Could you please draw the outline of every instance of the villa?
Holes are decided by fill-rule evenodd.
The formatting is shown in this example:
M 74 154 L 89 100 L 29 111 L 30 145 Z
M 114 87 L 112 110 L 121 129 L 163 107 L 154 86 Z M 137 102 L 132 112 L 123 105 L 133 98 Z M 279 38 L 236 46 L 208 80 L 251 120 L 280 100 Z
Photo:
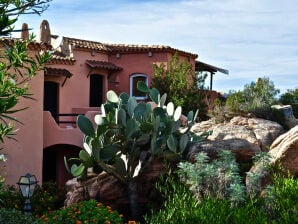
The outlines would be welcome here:
M 40 27 L 40 40 L 33 44 L 30 49 L 33 53 L 38 51 L 41 47 L 54 48 L 53 59 L 45 65 L 45 70 L 41 72 L 29 82 L 30 91 L 36 100 L 21 99 L 19 107 L 26 105 L 27 109 L 15 115 L 24 125 L 17 124 L 18 131 L 16 137 L 18 141 L 6 140 L 3 153 L 7 154 L 8 160 L 5 165 L 6 179 L 7 184 L 15 184 L 20 176 L 26 173 L 35 174 L 40 183 L 48 181 L 55 181 L 62 187 L 71 176 L 66 171 L 64 164 L 64 155 L 68 158 L 77 156 L 78 152 L 82 148 L 83 136 L 75 123 L 77 114 L 84 114 L 92 119 L 96 113 L 100 113 L 100 106 L 105 100 L 105 93 L 109 90 L 113 90 L 117 93 L 125 92 L 135 97 L 139 100 L 146 100 L 145 96 L 136 90 L 136 83 L 141 80 L 150 85 L 154 73 L 153 64 L 167 64 L 175 53 L 179 54 L 179 59 L 185 60 L 195 69 L 201 68 L 211 73 L 211 78 L 216 71 L 227 73 L 227 70 L 222 69 L 197 61 L 198 55 L 167 46 L 153 45 L 142 45 L 108 44 L 92 41 L 59 36 L 51 34 L 49 23 L 43 20 Z M 218 93 L 214 91 L 209 91 L 213 98 L 218 97 Z M 25 38 L 29 35 L 24 30 L 21 38 Z

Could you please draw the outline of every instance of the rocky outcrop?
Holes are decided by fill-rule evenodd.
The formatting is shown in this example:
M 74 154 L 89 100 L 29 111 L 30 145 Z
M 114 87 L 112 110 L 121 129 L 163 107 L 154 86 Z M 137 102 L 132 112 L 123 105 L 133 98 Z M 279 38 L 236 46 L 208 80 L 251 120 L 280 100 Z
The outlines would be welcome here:
M 289 173 L 294 176 L 298 178 L 298 125 L 293 128 L 287 132 L 279 136 L 272 144 L 268 153 L 270 160 L 269 165 L 274 167 L 275 166 L 281 166 L 285 175 Z M 265 185 L 269 183 L 271 179 L 271 174 L 266 166 L 261 163 L 257 163 L 251 168 L 250 172 L 254 178 L 258 177 L 258 180 L 253 180 L 248 176 L 246 179 L 246 184 L 248 189 L 252 188 L 251 184 L 258 182 L 259 186 L 258 186 L 261 190 Z
M 278 137 L 273 143 L 269 152 L 269 154 L 272 158 L 271 164 L 275 164 L 280 163 L 284 169 L 285 172 L 289 171 L 294 176 L 298 177 L 298 125 L 296 125 L 296 126 L 286 133 Z
M 211 121 L 199 123 L 192 128 L 194 132 L 199 134 L 205 131 L 212 131 L 212 134 L 204 141 L 195 144 L 190 147 L 187 156 L 190 161 L 193 161 L 196 154 L 203 151 L 208 153 L 208 155 L 212 158 L 216 157 L 218 152 L 222 150 L 230 150 L 235 153 L 238 162 L 246 162 L 250 161 L 252 156 L 261 151 L 267 151 L 269 147 L 278 136 L 284 132 L 283 127 L 277 123 L 271 121 L 258 118 L 234 117 L 229 123 L 223 124 L 215 124 Z
M 279 105 L 275 105 L 271 107 L 276 110 L 278 110 L 281 114 L 281 118 L 279 118 L 280 122 L 284 125 L 286 126 L 286 128 L 290 129 L 298 125 L 298 119 L 296 119 L 293 113 L 293 110 L 291 105 L 282 105 L 284 106 Z
M 129 213 L 129 201 L 128 197 L 127 192 L 124 186 L 119 183 L 119 181 L 112 176 L 104 172 L 103 172 L 98 175 L 94 174 L 89 174 L 87 180 L 83 181 L 79 181 L 75 178 L 70 180 L 66 183 L 67 192 L 66 199 L 64 204 L 66 207 L 76 203 L 83 200 L 91 199 L 95 199 L 107 205 L 108 205 L 122 213 L 127 214 Z M 166 167 L 161 161 L 157 161 L 152 163 L 144 173 L 138 180 L 139 192 L 139 204 L 144 207 L 147 203 L 152 195 L 154 191 L 154 186 L 160 175 L 166 173 L 168 169 Z

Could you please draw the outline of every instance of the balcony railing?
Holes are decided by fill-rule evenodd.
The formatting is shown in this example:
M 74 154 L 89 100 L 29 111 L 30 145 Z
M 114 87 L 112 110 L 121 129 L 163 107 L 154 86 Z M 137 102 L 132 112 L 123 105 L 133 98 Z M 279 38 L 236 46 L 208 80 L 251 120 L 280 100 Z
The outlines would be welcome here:
M 57 114 L 53 115 L 54 118 L 58 125 L 59 124 L 74 124 L 76 123 L 76 119 L 78 115 L 84 115 L 82 114 L 77 114 L 63 113 L 59 113 L 61 114 Z M 71 119 L 61 119 L 66 117 L 70 118 L 71 116 Z

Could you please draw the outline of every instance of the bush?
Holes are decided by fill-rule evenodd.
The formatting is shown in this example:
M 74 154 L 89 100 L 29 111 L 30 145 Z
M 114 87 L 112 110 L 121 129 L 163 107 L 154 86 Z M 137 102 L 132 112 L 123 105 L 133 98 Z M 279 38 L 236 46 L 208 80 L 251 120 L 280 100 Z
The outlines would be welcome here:
M 194 164 L 187 162 L 179 163 L 178 167 L 180 168 L 178 172 L 183 182 L 187 184 L 198 200 L 201 201 L 206 197 L 222 199 L 226 199 L 230 201 L 233 206 L 245 200 L 245 188 L 240 177 L 239 172 L 238 164 L 236 163 L 234 155 L 229 151 L 221 151 L 219 154 L 219 158 L 209 162 L 209 158 L 205 152 L 198 153 L 196 156 L 196 161 Z
M 66 193 L 65 190 L 57 188 L 55 183 L 48 182 L 43 184 L 42 186 L 37 186 L 33 195 L 31 199 L 31 204 L 33 211 L 31 212 L 35 215 L 41 215 L 48 211 L 56 210 L 62 207 L 63 205 Z M 24 199 L 21 194 L 19 190 L 13 186 L 4 186 L 0 192 L 0 208 L 13 208 L 22 211 L 24 206 Z
M 233 223 L 242 224 L 261 224 L 268 223 L 268 219 L 266 213 L 259 208 L 259 201 L 254 201 L 250 200 L 246 203 L 239 206 L 231 207 L 229 201 L 225 199 L 210 198 L 206 197 L 199 204 L 190 190 L 176 178 L 170 177 L 166 181 L 165 185 L 158 185 L 159 190 L 161 191 L 165 201 L 162 208 L 158 210 L 152 210 L 150 215 L 146 215 L 144 219 L 147 224 L 169 224 L 167 223 L 176 224 L 186 223 L 215 224 Z
M 296 118 L 298 118 L 298 88 L 294 90 L 287 90 L 287 92 L 281 95 L 279 100 L 282 104 L 287 105 L 291 105 L 293 109 L 293 113 Z
M 284 177 L 277 175 L 273 177 L 273 186 L 268 186 L 264 196 L 265 200 L 265 207 L 267 211 L 274 223 L 280 223 L 287 224 L 298 223 L 298 179 L 294 179 L 293 177 L 282 178 Z
M 264 191 L 261 197 L 255 198 L 246 197 L 246 200 L 236 206 L 232 206 L 229 200 L 222 198 L 205 196 L 198 202 L 193 193 L 188 187 L 181 182 L 179 178 L 171 176 L 164 180 L 160 181 L 157 185 L 158 190 L 160 191 L 164 200 L 161 208 L 157 209 L 152 209 L 150 214 L 147 214 L 144 219 L 147 224 L 165 224 L 169 223 L 174 224 L 188 223 L 213 224 L 224 224 L 228 223 L 235 224 L 276 224 L 280 223 L 285 224 L 289 224 L 298 223 L 298 180 L 291 177 L 285 178 L 276 174 L 273 179 L 273 184 Z
M 272 117 L 270 106 L 277 102 L 275 98 L 279 91 L 279 90 L 275 88 L 273 82 L 269 80 L 270 79 L 265 77 L 263 78 L 259 78 L 256 82 L 252 82 L 249 84 L 245 85 L 243 90 L 236 92 L 232 92 L 227 99 L 226 104 L 227 110 L 231 112 L 235 115 L 239 115 L 247 113 L 251 113 L 259 117 L 266 119 Z
M 114 224 L 118 224 L 123 223 L 123 216 L 118 213 L 117 211 L 113 211 L 110 206 L 105 206 L 101 203 L 94 200 L 87 201 L 83 201 L 71 206 L 47 213 L 40 217 L 40 221 L 53 224 L 74 224 L 74 223 L 78 224 L 83 223 Z
M 36 224 L 38 223 L 36 219 L 32 215 L 23 213 L 22 212 L 15 209 L 10 209 L 0 208 L 0 223 L 11 224 Z
M 66 194 L 66 190 L 61 188 L 58 188 L 56 184 L 52 182 L 46 182 L 48 183 L 44 183 L 42 186 L 38 186 L 35 190 L 34 194 L 31 199 L 32 206 L 33 210 L 32 213 L 35 215 L 41 215 L 48 211 L 51 211 L 56 210 L 62 207 L 63 207 Z
M 206 76 L 202 75 L 200 76 L 193 71 L 192 66 L 184 60 L 180 62 L 177 52 L 166 67 L 163 63 L 159 66 L 154 64 L 154 75 L 152 78 L 152 87 L 160 90 L 161 94 L 168 93 L 168 102 L 173 102 L 175 106 L 180 106 L 183 108 L 183 112 L 185 115 L 189 111 L 196 111 L 198 108 L 200 113 L 199 116 L 200 118 L 204 118 L 206 115 L 206 110 L 207 106 L 203 99 L 204 99 L 204 92 L 198 90 L 200 84 L 204 83 Z
M 6 185 L 2 187 L 0 193 L 0 208 L 12 209 L 21 210 L 22 212 L 24 204 L 24 200 L 21 194 L 18 189 L 17 190 L 14 186 L 10 186 Z

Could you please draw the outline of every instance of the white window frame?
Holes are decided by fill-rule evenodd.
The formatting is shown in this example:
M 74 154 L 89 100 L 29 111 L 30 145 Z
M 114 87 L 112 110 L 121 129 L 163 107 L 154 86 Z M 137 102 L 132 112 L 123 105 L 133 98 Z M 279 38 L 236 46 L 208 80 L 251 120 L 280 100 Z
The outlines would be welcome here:
M 130 96 L 133 96 L 133 83 L 134 78 L 139 77 L 144 77 L 146 80 L 146 82 L 145 82 L 148 87 L 148 75 L 139 73 L 137 73 L 130 76 Z M 147 99 L 147 96 L 134 96 L 137 100 L 143 100 Z

